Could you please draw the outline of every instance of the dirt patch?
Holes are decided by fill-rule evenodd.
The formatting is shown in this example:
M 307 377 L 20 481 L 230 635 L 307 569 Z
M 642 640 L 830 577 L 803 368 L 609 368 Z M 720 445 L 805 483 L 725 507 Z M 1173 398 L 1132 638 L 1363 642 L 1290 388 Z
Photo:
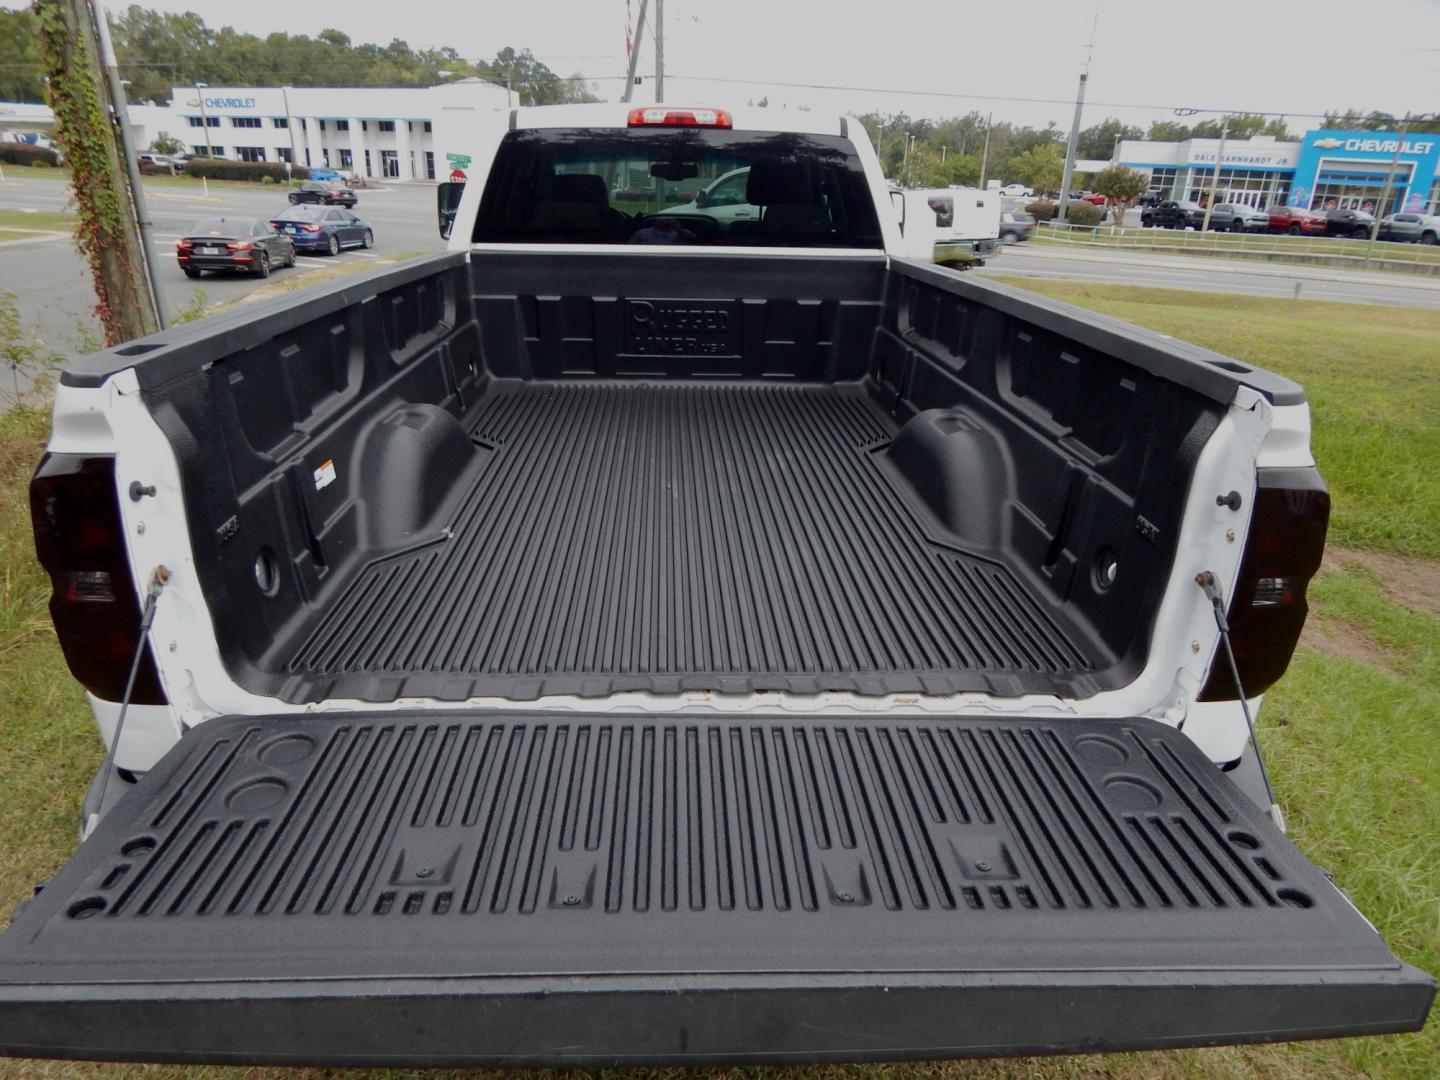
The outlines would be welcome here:
M 1328 655 L 1374 666 L 1395 677 L 1401 676 L 1393 664 L 1394 652 L 1367 635 L 1360 626 L 1348 621 L 1322 617 L 1312 610 L 1306 620 L 1300 642 Z
M 1440 618 L 1440 561 L 1346 548 L 1326 547 L 1322 569 L 1345 570 L 1357 568 L 1372 573 L 1382 594 L 1390 601 L 1413 611 Z

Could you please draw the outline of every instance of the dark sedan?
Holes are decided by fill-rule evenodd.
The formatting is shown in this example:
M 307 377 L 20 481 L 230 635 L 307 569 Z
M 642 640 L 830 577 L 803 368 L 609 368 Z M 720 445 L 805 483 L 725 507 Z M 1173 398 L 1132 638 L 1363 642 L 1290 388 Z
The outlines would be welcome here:
M 352 209 L 358 202 L 357 195 L 340 181 L 306 181 L 288 194 L 288 201 L 293 205 L 305 203 L 345 206 Z
M 276 230 L 290 238 L 298 250 L 321 252 L 336 255 L 342 248 L 355 247 L 368 249 L 374 245 L 374 234 L 371 226 L 347 209 L 318 206 L 297 206 L 272 219 L 271 224 Z
M 205 271 L 247 272 L 263 278 L 269 276 L 272 268 L 294 266 L 296 262 L 296 248 L 290 238 L 275 231 L 269 222 L 260 219 L 215 217 L 199 221 L 177 244 L 177 261 L 188 277 L 197 278 Z

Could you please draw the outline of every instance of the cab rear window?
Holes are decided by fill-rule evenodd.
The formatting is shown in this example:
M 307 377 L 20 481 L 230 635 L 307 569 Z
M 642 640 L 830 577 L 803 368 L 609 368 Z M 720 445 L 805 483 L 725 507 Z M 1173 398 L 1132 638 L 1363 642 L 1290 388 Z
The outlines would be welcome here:
M 882 247 L 880 227 L 860 162 L 848 139 L 827 136 L 667 128 L 663 129 L 553 129 L 510 132 L 502 141 L 484 191 L 472 238 L 476 242 L 706 246 Z

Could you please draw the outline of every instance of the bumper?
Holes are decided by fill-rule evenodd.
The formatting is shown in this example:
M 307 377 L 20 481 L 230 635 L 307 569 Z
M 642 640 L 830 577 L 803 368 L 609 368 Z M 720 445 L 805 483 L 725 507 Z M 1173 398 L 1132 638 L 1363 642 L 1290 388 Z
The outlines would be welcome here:
M 933 261 L 937 263 L 976 265 L 982 264 L 985 259 L 993 256 L 1000 251 L 1001 245 L 998 237 L 972 240 L 949 240 L 936 242 L 933 251 Z
M 212 255 L 191 255 L 186 259 L 177 260 L 180 266 L 199 270 L 218 271 L 253 271 L 255 264 L 252 252 L 239 255 L 230 256 Z

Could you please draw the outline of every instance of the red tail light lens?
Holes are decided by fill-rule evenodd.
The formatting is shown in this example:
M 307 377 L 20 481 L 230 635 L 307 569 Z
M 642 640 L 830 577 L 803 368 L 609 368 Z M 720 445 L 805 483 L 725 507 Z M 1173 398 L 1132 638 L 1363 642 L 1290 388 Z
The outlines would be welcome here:
M 37 556 L 53 582 L 50 610 L 62 650 L 73 676 L 100 699 L 120 702 L 139 640 L 140 607 L 126 555 L 115 482 L 113 458 L 47 453 L 30 481 L 30 504 Z M 166 700 L 148 647 L 138 672 L 132 702 L 163 705 Z
M 185 239 L 181 239 L 176 243 L 177 250 L 186 251 L 190 250 L 194 247 L 192 241 Z
M 1309 611 L 1305 591 L 1321 563 L 1330 509 L 1330 496 L 1316 468 L 1297 469 L 1259 469 L 1250 530 L 1227 612 L 1233 648 L 1245 693 L 1252 697 L 1268 689 L 1285 673 Z M 1198 699 L 1202 701 L 1233 700 L 1238 697 L 1228 666 L 1218 658 Z
M 240 251 L 246 251 L 251 249 L 254 245 L 249 241 L 234 241 L 226 243 L 226 249 L 233 252 Z
M 317 233 L 321 231 L 322 226 L 315 224 L 308 224 L 302 227 L 306 233 Z
M 670 109 L 663 107 L 643 107 L 630 110 L 627 124 L 632 127 L 657 126 L 670 126 L 732 128 L 731 116 L 727 111 L 718 109 Z

